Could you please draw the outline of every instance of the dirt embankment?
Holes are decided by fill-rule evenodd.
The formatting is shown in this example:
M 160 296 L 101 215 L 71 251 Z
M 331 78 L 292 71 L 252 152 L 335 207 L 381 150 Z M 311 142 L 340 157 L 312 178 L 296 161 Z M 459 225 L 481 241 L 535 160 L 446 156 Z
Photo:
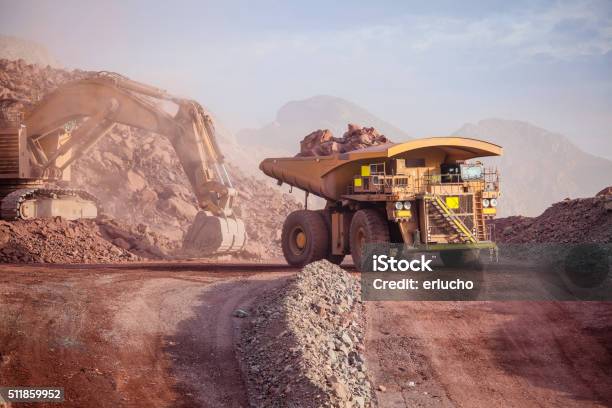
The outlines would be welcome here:
M 0 263 L 110 263 L 151 259 L 161 259 L 167 257 L 167 250 L 173 244 L 166 238 L 149 230 L 145 225 L 133 226 L 120 224 L 112 219 L 100 218 L 96 220 L 81 220 L 69 221 L 58 217 L 51 219 L 20 220 L 8 222 L 0 220 Z
M 246 374 L 251 406 L 258 407 L 365 407 L 375 406 L 372 387 L 367 374 L 364 353 L 364 309 L 360 299 L 359 282 L 337 266 L 325 261 L 319 261 L 305 267 L 286 288 L 261 300 L 241 336 L 241 354 L 243 370 Z
M 585 243 L 612 243 L 612 194 L 601 194 L 595 197 L 574 199 L 568 199 L 554 204 L 537 217 L 531 217 L 515 216 L 497 219 L 492 221 L 495 229 L 495 240 L 500 243 L 511 244 L 540 243 L 580 244 Z
M 82 220 L 70 222 L 57 218 L 52 220 L 41 220 L 6 222 L 0 220 L 0 263 L 87 263 L 131 261 L 140 259 L 130 252 L 115 245 L 103 238 L 94 222 L 90 220 Z

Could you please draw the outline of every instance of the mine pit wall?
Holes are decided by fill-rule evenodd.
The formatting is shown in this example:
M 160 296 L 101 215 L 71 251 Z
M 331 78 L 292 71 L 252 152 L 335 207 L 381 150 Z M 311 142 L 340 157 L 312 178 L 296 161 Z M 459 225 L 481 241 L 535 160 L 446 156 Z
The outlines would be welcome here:
M 199 209 L 187 178 L 169 141 L 165 138 L 154 133 L 128 127 L 124 125 L 117 125 L 72 166 L 71 172 L 72 180 L 70 187 L 92 193 L 101 203 L 104 213 L 121 223 L 136 228 L 141 224 L 159 236 L 164 252 L 173 252 L 181 246 L 183 234 L 187 231 Z M 236 152 L 226 151 L 229 170 L 233 183 L 239 194 L 235 207 L 239 217 L 244 219 L 249 239 L 246 249 L 240 256 L 245 259 L 275 259 L 283 256 L 280 247 L 280 234 L 285 216 L 302 206 L 293 197 L 232 165 L 250 149 Z M 68 82 L 88 78 L 96 73 L 77 70 L 70 71 L 28 64 L 24 60 L 14 61 L 0 59 L 0 99 L 13 99 L 21 102 L 11 107 L 25 112 L 44 96 Z M 14 175 L 0 180 L 0 196 L 17 188 L 36 187 L 40 184 L 22 184 L 23 180 L 16 183 Z M 45 251 L 33 244 L 31 248 L 24 252 L 24 259 L 28 259 L 30 251 L 36 259 L 38 251 Z M 119 241 L 121 248 L 126 246 L 125 242 Z
M 239 349 L 241 366 L 246 382 L 251 406 L 256 407 L 377 407 L 365 360 L 365 308 L 361 301 L 359 281 L 337 266 L 325 261 L 318 261 L 307 266 L 282 289 L 259 300 L 241 331 Z

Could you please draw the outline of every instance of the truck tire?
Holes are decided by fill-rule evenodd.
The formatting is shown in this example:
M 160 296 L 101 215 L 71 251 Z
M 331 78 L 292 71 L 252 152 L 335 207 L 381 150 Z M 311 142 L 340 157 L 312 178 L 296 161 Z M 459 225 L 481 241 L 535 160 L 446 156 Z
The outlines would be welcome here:
M 331 242 L 332 244 L 331 229 L 331 216 L 328 210 L 322 209 L 324 210 L 318 210 L 315 212 L 319 213 L 324 220 L 327 228 L 329 243 L 327 256 L 325 258 L 330 262 L 339 265 L 343 262 L 345 256 L 344 254 L 338 255 L 332 254 L 332 247 Z
M 303 210 L 299 210 L 291 213 L 284 222 L 281 236 L 283 253 L 286 260 L 291 266 L 302 266 L 326 258 L 329 250 L 329 232 L 323 217 L 315 211 Z
M 326 258 L 328 261 L 337 265 L 340 265 L 343 261 L 345 257 L 345 254 L 338 255 L 329 253 Z
M 475 266 L 479 266 L 480 262 L 479 260 L 480 250 L 447 250 L 443 251 L 440 251 L 440 257 L 445 267 L 456 267 Z
M 379 211 L 369 209 L 363 209 L 356 212 L 352 220 L 350 228 L 350 245 L 351 253 L 355 267 L 359 270 L 363 269 L 363 262 L 365 258 L 364 250 L 365 244 L 374 243 L 389 243 L 390 241 L 388 222 Z

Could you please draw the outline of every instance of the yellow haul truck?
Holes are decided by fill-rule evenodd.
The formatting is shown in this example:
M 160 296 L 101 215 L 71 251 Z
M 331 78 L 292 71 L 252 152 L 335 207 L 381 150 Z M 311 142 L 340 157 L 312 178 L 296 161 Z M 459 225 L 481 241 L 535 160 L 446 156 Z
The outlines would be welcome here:
M 484 141 L 457 137 L 435 137 L 394 144 L 387 144 L 330 156 L 270 158 L 261 162 L 260 169 L 281 184 L 285 183 L 324 198 L 327 202 L 324 210 L 301 210 L 291 213 L 285 221 L 282 232 L 282 249 L 288 264 L 300 266 L 324 258 L 339 265 L 347 254 L 351 254 L 355 265 L 361 267 L 365 243 L 403 243 L 405 247 L 428 251 L 439 251 L 444 265 L 457 266 L 475 261 L 481 249 L 496 249 L 484 220 L 495 216 L 499 191 L 499 173 L 485 167 L 475 158 L 502 155 L 502 147 Z

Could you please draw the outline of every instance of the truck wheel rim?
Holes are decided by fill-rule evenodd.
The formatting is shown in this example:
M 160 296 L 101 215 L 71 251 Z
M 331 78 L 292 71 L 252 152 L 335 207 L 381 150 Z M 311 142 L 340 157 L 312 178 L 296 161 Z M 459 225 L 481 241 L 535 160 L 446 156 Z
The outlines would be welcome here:
M 289 242 L 291 251 L 295 254 L 298 255 L 302 254 L 307 245 L 307 237 L 305 232 L 301 226 L 297 226 L 292 229 Z
M 303 231 L 299 231 L 296 237 L 296 244 L 298 248 L 303 249 L 306 245 L 306 236 Z

